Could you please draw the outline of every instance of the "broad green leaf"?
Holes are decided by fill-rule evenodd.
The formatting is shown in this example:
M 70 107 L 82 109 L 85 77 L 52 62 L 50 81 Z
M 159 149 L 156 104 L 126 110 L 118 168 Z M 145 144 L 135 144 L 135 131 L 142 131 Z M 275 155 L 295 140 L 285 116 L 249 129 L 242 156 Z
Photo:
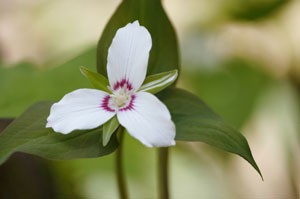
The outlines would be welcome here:
M 139 90 L 139 91 L 143 91 L 155 94 L 161 91 L 169 86 L 176 81 L 178 75 L 178 71 L 176 70 L 172 70 L 172 71 L 160 73 L 158 74 L 148 76 L 143 83 L 143 84 Z
M 176 125 L 176 140 L 185 141 L 201 141 L 218 148 L 239 155 L 249 162 L 256 170 L 261 175 L 260 171 L 253 157 L 247 141 L 243 135 L 228 125 L 217 115 L 202 101 L 196 96 L 184 90 L 173 88 L 175 89 L 169 89 L 160 94 L 160 98 L 167 106 L 171 112 L 172 118 Z
M 84 52 L 80 55 L 63 64 L 60 66 L 48 68 L 37 68 L 30 64 L 22 63 L 17 65 L 17 66 L 6 68 L 0 66 L 0 91 L 1 95 L 0 100 L 0 117 L 14 117 L 18 116 L 29 106 L 39 101 L 48 100 L 58 101 L 67 93 L 79 88 L 87 88 L 91 87 L 88 81 L 82 76 L 78 70 L 78 67 L 82 65 L 95 66 L 96 62 L 95 58 L 96 52 L 95 48 Z
M 117 129 L 119 126 L 120 125 L 118 120 L 116 116 L 115 116 L 103 125 L 103 131 L 102 136 L 103 146 L 106 146 L 108 143 L 112 135 Z
M 255 108 L 257 101 L 268 86 L 273 80 L 269 75 L 262 70 L 260 70 L 261 66 L 251 62 L 239 59 L 231 59 L 221 63 L 219 65 L 215 65 L 216 70 L 201 70 L 195 66 L 191 69 L 185 69 L 182 74 L 182 78 L 185 84 L 194 93 L 199 96 L 211 107 L 227 121 L 235 127 L 239 128 L 243 126 L 247 121 Z
M 116 150 L 118 143 L 115 136 L 111 138 L 109 143 L 104 148 L 102 145 L 102 129 L 100 128 L 82 131 L 75 131 L 66 135 L 54 132 L 51 128 L 45 128 L 46 122 L 52 103 L 50 102 L 40 102 L 40 103 L 33 105 L 3 131 L 0 135 L 0 165 L 13 153 L 18 151 L 32 154 L 40 156 L 44 158 L 60 160 L 69 159 L 85 158 L 98 157 L 110 154 Z
M 106 26 L 99 41 L 97 51 L 97 71 L 106 76 L 107 74 L 106 66 L 107 62 L 107 55 L 108 49 L 117 30 L 122 27 L 131 22 L 138 20 L 140 24 L 146 27 L 150 33 L 152 38 L 152 42 L 153 42 L 148 65 L 148 75 L 154 74 L 175 69 L 179 70 L 179 61 L 177 41 L 175 32 L 163 8 L 160 0 L 124 0 L 117 9 Z
M 94 87 L 95 88 L 103 91 L 110 92 L 110 90 L 106 87 L 110 84 L 109 83 L 107 79 L 107 78 L 100 74 L 92 71 L 82 66 L 80 68 L 81 73 L 87 78 Z

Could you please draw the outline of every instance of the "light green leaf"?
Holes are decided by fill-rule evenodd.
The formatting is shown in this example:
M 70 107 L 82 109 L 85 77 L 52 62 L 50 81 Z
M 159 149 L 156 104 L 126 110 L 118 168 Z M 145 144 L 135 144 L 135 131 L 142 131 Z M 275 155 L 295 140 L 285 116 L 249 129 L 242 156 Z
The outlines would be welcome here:
M 117 9 L 106 26 L 99 41 L 97 51 L 97 71 L 106 76 L 107 72 L 106 67 L 108 49 L 117 30 L 129 23 L 138 20 L 141 24 L 147 28 L 151 35 L 153 43 L 148 64 L 148 75 L 154 74 L 175 69 L 179 70 L 179 61 L 177 41 L 175 32 L 161 4 L 161 0 L 124 0 Z
M 95 60 L 96 48 L 84 52 L 78 56 L 58 67 L 44 68 L 43 69 L 35 67 L 31 64 L 22 63 L 17 65 L 17 66 L 5 68 L 0 65 L 0 91 L 1 95 L 0 100 L 0 117 L 14 117 L 18 116 L 31 105 L 39 101 L 48 100 L 58 101 L 67 93 L 79 88 L 86 88 L 90 87 L 89 82 L 82 76 L 78 70 L 78 66 L 85 65 L 92 66 L 96 66 L 96 58 Z
M 175 89 L 169 89 L 160 94 L 160 98 L 167 106 L 171 112 L 172 118 L 176 125 L 176 140 L 185 141 L 201 141 L 231 153 L 234 153 L 242 157 L 252 165 L 261 176 L 261 173 L 253 157 L 247 141 L 243 135 L 233 128 L 228 125 L 217 115 L 202 101 L 196 96 L 184 90 L 173 88 Z
M 103 91 L 110 92 L 111 92 L 108 88 L 109 83 L 107 79 L 107 78 L 100 74 L 92 71 L 82 66 L 80 68 L 81 73 L 87 78 L 94 87 L 95 88 Z
M 106 146 L 108 143 L 112 135 L 117 129 L 119 126 L 120 125 L 118 120 L 116 116 L 115 116 L 103 125 L 103 132 L 102 136 L 103 146 Z
M 32 106 L 24 113 L 6 128 L 0 135 L 0 165 L 12 154 L 18 151 L 33 154 L 44 158 L 61 160 L 70 159 L 85 158 L 98 157 L 110 154 L 116 150 L 118 144 L 116 136 L 112 136 L 109 143 L 104 147 L 102 144 L 102 129 L 100 128 L 82 131 L 75 131 L 66 135 L 54 132 L 51 128 L 45 128 L 46 124 L 46 118 L 48 117 L 50 108 L 52 104 L 51 102 L 42 102 Z
M 172 70 L 172 71 L 160 73 L 158 74 L 148 76 L 145 80 L 139 91 L 145 91 L 150 93 L 155 94 L 161 91 L 169 86 L 176 81 L 178 75 L 178 71 L 176 70 Z

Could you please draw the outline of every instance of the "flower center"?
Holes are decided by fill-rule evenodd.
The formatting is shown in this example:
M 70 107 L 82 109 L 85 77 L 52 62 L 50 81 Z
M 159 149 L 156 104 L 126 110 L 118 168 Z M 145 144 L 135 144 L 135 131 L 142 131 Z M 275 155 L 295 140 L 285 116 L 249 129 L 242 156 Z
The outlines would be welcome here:
M 122 89 L 123 90 L 119 89 L 121 90 L 114 92 L 111 96 L 111 97 L 113 101 L 115 106 L 119 108 L 126 106 L 129 102 L 131 98 L 131 93 L 127 91 Z
M 113 94 L 109 97 L 111 97 L 113 106 L 119 110 L 130 105 L 132 99 L 133 91 L 132 86 L 130 82 L 124 78 L 121 81 L 117 81 L 111 90 Z
M 111 95 L 106 96 L 103 100 L 101 104 L 101 107 L 105 110 L 109 112 L 124 111 L 126 111 L 134 109 L 134 103 L 136 96 L 131 84 L 125 79 L 121 81 L 116 83 L 113 87 L 109 87 L 112 93 Z

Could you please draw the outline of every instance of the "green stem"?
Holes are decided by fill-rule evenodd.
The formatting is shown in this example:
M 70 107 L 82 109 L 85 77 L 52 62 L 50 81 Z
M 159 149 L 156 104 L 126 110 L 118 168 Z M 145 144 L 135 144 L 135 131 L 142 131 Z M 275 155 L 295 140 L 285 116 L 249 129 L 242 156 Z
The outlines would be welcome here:
M 117 130 L 120 136 L 119 138 L 120 138 L 119 142 L 120 142 L 119 146 L 116 152 L 116 170 L 118 186 L 119 194 L 120 199 L 128 199 L 127 185 L 126 182 L 124 173 L 123 162 L 122 154 L 123 152 L 123 145 L 124 129 L 121 127 L 120 126 L 118 130 Z
M 162 199 L 169 199 L 168 179 L 168 159 L 169 149 L 167 148 L 159 148 L 158 151 L 158 176 L 159 194 L 159 198 Z

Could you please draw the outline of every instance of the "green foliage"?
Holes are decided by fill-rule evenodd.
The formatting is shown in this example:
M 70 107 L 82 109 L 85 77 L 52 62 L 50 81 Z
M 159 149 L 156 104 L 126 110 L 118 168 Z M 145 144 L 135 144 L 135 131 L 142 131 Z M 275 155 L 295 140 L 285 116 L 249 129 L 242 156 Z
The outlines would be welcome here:
M 258 20 L 267 17 L 275 12 L 281 8 L 286 4 L 292 0 L 231 0 L 232 4 L 227 2 L 227 7 L 230 15 L 234 18 L 238 20 Z
M 23 112 L 30 105 L 43 100 L 53 100 L 57 101 L 67 93 L 79 88 L 90 87 L 88 81 L 82 76 L 78 70 L 78 67 L 82 65 L 95 66 L 96 62 L 95 58 L 96 52 L 94 48 L 83 53 L 77 57 L 65 63 L 59 67 L 40 69 L 33 67 L 32 65 L 23 63 L 10 68 L 4 68 L 0 66 L 0 90 L 1 94 L 0 101 L 0 117 L 15 117 Z
M 99 157 L 113 152 L 118 146 L 114 132 L 117 124 L 114 120 L 105 125 L 105 135 L 102 135 L 102 128 L 85 131 L 76 131 L 66 135 L 56 133 L 45 127 L 51 104 L 44 102 L 33 106 L 9 126 L 0 137 L 0 164 L 13 152 L 20 151 L 33 154 L 52 159 L 67 159 L 89 157 Z M 148 75 L 169 71 L 169 72 L 148 77 L 145 81 L 145 89 L 151 92 L 157 92 L 169 85 L 175 78 L 179 69 L 179 61 L 178 50 L 175 32 L 165 13 L 159 0 L 124 0 L 114 14 L 106 27 L 98 44 L 97 53 L 97 71 L 106 77 L 106 68 L 107 52 L 117 29 L 124 26 L 128 23 L 137 20 L 148 29 L 152 36 L 153 44 L 149 60 Z M 0 81 L 0 89 L 6 98 L 0 98 L 0 114 L 8 117 L 10 112 L 16 113 L 33 102 L 44 99 L 59 99 L 66 93 L 85 86 L 86 82 L 79 78 L 77 67 L 83 65 L 93 66 L 95 51 L 91 50 L 63 65 L 63 66 L 46 71 L 38 71 L 28 66 L 22 66 L 12 69 L 0 69 Z M 201 141 L 229 152 L 237 154 L 245 159 L 260 173 L 251 153 L 249 146 L 243 135 L 230 127 L 206 105 L 200 99 L 189 93 L 179 89 L 171 89 L 161 92 L 159 96 L 169 109 L 176 126 L 176 139 L 184 141 Z M 103 88 L 103 84 L 99 85 L 97 81 L 104 82 L 105 78 L 83 68 L 82 72 L 87 76 L 94 86 Z M 108 144 L 104 146 L 109 139 L 109 135 L 113 135 Z M 153 86 L 154 83 L 155 87 L 149 90 L 149 85 Z
M 106 26 L 98 43 L 97 56 L 97 66 L 98 72 L 106 76 L 107 75 L 106 66 L 108 49 L 117 30 L 129 23 L 138 20 L 140 24 L 146 27 L 150 33 L 152 38 L 152 49 L 150 53 L 148 68 L 148 75 L 169 71 L 176 69 L 179 70 L 179 59 L 177 41 L 175 32 L 162 7 L 160 0 L 124 0 L 115 12 Z
M 87 78 L 94 87 L 95 88 L 103 91 L 110 92 L 110 91 L 107 86 L 109 85 L 107 78 L 100 74 L 95 72 L 91 71 L 88 69 L 82 66 L 80 68 L 81 73 Z
M 196 69 L 188 71 L 188 69 L 184 70 L 183 69 L 182 78 L 189 89 L 199 96 L 228 122 L 238 128 L 242 127 L 247 120 L 251 115 L 256 105 L 256 103 L 262 93 L 270 83 L 272 81 L 271 77 L 261 70 L 259 70 L 260 67 L 256 64 L 238 59 L 234 59 L 223 63 L 215 70 L 206 70 Z
M 171 112 L 172 118 L 176 125 L 176 140 L 185 141 L 201 141 L 218 148 L 239 155 L 249 162 L 257 171 L 261 175 L 260 171 L 253 157 L 246 139 L 242 134 L 229 126 L 216 114 L 202 101 L 196 96 L 184 90 L 173 88 L 161 93 L 160 98 L 167 106 Z
M 0 135 L 0 165 L 13 153 L 18 151 L 32 154 L 40 156 L 44 158 L 65 160 L 66 159 L 86 158 L 103 156 L 114 152 L 118 145 L 115 135 L 112 137 L 107 145 L 103 148 L 102 141 L 102 129 L 100 128 L 82 131 L 75 131 L 67 135 L 56 133 L 51 128 L 45 128 L 46 124 L 46 120 L 49 114 L 50 108 L 52 104 L 51 102 L 41 102 L 32 106 L 26 111 L 7 128 Z
M 169 86 L 176 81 L 178 74 L 177 70 L 172 70 L 172 71 L 160 73 L 153 75 L 148 76 L 143 83 L 143 84 L 139 90 L 139 91 L 143 91 L 155 94 L 163 90 Z

